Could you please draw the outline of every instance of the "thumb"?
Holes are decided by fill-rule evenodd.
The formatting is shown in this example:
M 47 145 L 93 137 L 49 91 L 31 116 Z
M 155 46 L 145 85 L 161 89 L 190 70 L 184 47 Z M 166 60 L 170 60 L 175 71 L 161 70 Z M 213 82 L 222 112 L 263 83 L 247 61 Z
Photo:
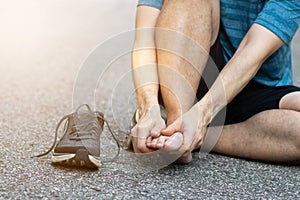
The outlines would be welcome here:
M 176 121 L 174 122 L 161 131 L 162 136 L 163 135 L 170 136 L 174 134 L 175 132 L 179 132 L 180 130 L 181 125 L 180 124 L 178 121 Z

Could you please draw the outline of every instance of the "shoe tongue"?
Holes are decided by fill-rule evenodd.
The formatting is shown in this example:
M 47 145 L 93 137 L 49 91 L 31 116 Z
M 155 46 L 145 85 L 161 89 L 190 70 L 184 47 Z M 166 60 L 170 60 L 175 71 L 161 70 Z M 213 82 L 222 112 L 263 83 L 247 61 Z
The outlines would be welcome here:
M 98 122 L 96 114 L 92 112 L 84 111 L 82 112 L 78 112 L 74 117 L 74 121 L 75 125 L 76 125 L 82 128 L 84 127 L 86 128 L 91 127 L 89 128 L 95 127 L 100 128 L 99 122 Z
M 84 121 L 91 120 L 95 119 L 96 117 L 95 113 L 94 113 L 84 110 L 80 111 L 75 115 L 75 118 L 76 122 L 80 122 Z

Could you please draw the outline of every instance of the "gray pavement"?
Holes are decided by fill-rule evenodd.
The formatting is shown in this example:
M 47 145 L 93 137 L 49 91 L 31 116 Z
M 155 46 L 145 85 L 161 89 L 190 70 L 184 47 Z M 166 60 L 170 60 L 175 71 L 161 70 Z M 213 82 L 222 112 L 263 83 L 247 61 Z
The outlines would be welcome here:
M 113 35 L 132 29 L 134 24 L 134 12 L 136 1 L 102 0 L 81 1 L 77 0 L 48 0 L 41 2 L 30 0 L 22 1 L 0 2 L 0 64 L 0 199 L 259 199 L 300 199 L 300 166 L 286 166 L 250 161 L 212 154 L 200 159 L 195 155 L 194 161 L 187 165 L 174 165 L 153 171 L 139 169 L 138 164 L 129 162 L 132 156 L 122 151 L 120 158 L 114 163 L 107 163 L 97 171 L 81 170 L 50 166 L 50 155 L 40 158 L 29 158 L 34 154 L 42 152 L 51 146 L 53 140 L 55 127 L 60 118 L 71 111 L 78 100 L 73 100 L 73 89 L 83 62 L 95 47 Z M 128 53 L 112 63 L 107 69 L 98 83 L 95 98 L 96 107 L 105 113 L 108 120 L 119 139 L 123 140 L 130 117 L 136 105 L 129 76 L 121 76 L 130 70 L 130 61 Z M 105 128 L 102 140 L 103 159 L 108 159 L 117 150 Z M 300 32 L 293 42 L 295 72 L 300 75 Z M 300 79 L 294 80 L 299 86 Z

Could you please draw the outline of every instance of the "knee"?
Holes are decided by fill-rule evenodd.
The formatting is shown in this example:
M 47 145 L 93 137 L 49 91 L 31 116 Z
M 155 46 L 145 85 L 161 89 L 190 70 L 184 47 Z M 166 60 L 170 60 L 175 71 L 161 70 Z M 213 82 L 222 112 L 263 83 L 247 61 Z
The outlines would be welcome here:
M 207 20 L 207 18 L 213 16 L 211 15 L 212 11 L 212 6 L 210 2 L 210 0 L 188 0 L 190 1 L 182 0 L 167 0 L 169 1 L 165 1 L 158 19 L 157 24 L 158 27 L 164 27 L 164 26 L 167 21 L 169 25 L 173 25 L 174 27 L 179 28 L 183 25 L 184 25 L 188 24 L 185 22 L 192 22 L 190 21 L 196 20 L 201 23 L 202 18 Z
M 280 100 L 279 104 L 279 108 L 282 109 L 286 109 L 291 110 L 300 111 L 300 92 L 292 92 L 294 93 L 290 93 L 286 95 Z
M 164 0 L 163 8 L 165 8 L 169 7 L 183 9 L 187 10 L 187 8 L 195 8 L 199 11 L 203 11 L 208 9 L 211 10 L 214 1 L 220 1 L 218 0 L 188 0 L 190 1 L 182 0 Z
M 157 21 L 156 27 L 170 30 L 174 30 L 187 35 L 196 41 L 201 40 L 202 37 L 205 37 L 205 41 L 210 41 L 211 39 L 211 44 L 209 46 L 214 42 L 219 30 L 220 13 L 219 6 L 219 0 L 188 0 L 190 1 L 182 0 L 167 0 L 164 4 Z

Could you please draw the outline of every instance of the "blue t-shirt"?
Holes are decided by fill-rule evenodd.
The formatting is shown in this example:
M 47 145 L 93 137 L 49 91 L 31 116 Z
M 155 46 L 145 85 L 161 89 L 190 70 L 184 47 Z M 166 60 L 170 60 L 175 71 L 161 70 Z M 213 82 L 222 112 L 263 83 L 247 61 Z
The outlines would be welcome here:
M 291 51 L 290 44 L 293 37 L 297 30 L 300 23 L 300 0 L 221 0 L 221 21 L 223 29 L 220 32 L 220 40 L 223 50 L 225 61 L 227 61 L 232 57 L 243 38 L 253 23 L 259 24 L 271 31 L 281 39 L 285 44 L 265 61 L 254 78 L 255 81 L 266 85 L 273 86 L 292 85 L 293 83 Z M 139 0 L 139 5 L 145 5 L 161 9 L 164 0 Z

